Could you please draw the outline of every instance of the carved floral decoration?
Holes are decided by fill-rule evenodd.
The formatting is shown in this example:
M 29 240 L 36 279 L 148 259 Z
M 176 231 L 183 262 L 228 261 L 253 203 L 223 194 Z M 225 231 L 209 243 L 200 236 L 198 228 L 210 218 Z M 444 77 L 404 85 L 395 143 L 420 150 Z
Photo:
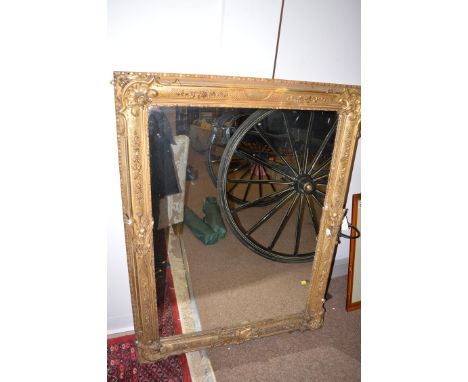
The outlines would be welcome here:
M 347 87 L 340 96 L 339 101 L 342 106 L 343 115 L 344 114 L 353 122 L 360 119 L 361 109 L 361 103 L 360 94 L 356 91 L 350 91 Z

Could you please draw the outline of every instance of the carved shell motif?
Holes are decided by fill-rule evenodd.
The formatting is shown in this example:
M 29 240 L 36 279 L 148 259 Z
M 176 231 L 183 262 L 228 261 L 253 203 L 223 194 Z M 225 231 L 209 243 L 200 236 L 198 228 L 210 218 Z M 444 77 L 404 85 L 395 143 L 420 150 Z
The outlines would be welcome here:
M 124 84 L 122 88 L 122 96 L 123 102 L 121 102 L 122 108 L 126 108 L 129 107 L 133 116 L 138 116 L 143 107 L 150 104 L 154 98 L 158 96 L 158 92 L 155 87 L 157 87 L 156 80 L 153 76 L 149 76 L 139 81 L 132 81 L 126 77 L 120 77 L 115 81 L 120 81 L 120 84 Z

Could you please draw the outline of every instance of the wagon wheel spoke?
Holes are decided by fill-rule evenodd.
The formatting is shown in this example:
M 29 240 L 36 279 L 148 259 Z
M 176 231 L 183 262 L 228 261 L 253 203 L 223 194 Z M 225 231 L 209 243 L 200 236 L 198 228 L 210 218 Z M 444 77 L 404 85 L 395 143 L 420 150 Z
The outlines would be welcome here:
M 273 248 L 280 236 L 289 218 L 294 207 L 299 196 L 297 193 L 296 194 L 288 209 L 282 219 L 278 227 L 274 237 L 271 242 L 269 246 L 267 247 L 270 251 Z
M 265 171 L 265 175 L 269 182 L 270 180 L 271 182 L 271 177 L 269 176 L 268 171 Z M 274 192 L 276 191 L 276 187 L 275 187 L 274 183 L 269 183 L 271 187 Z M 293 182 L 289 183 L 292 184 L 292 183 Z
M 325 174 L 319 177 L 314 178 L 314 181 L 323 179 L 329 177 L 329 173 Z M 321 183 L 320 185 L 322 185 Z
M 294 192 L 290 192 L 290 193 L 282 197 L 278 203 L 266 213 L 254 224 L 244 233 L 248 236 L 276 213 L 289 199 L 290 197 L 294 195 Z
M 285 113 L 282 113 L 283 118 L 287 133 L 289 143 L 295 159 L 298 171 L 299 172 L 294 172 L 296 176 L 299 173 L 301 173 L 301 168 L 298 157 L 297 152 L 293 144 L 291 135 L 289 127 L 289 124 L 285 115 Z
M 227 182 L 232 183 L 244 183 L 263 184 L 268 184 L 272 185 L 276 184 L 291 185 L 295 182 L 280 181 L 272 180 L 263 180 L 265 179 L 257 180 L 237 179 L 227 179 Z
M 319 195 L 323 197 L 325 197 L 326 194 L 323 192 L 317 189 L 316 188 L 314 192 Z
M 284 156 L 279 153 L 268 138 L 266 136 L 262 130 L 262 129 L 257 126 L 254 126 L 255 131 L 259 132 L 258 133 L 267 144 L 276 156 L 279 157 L 292 172 L 293 174 L 297 176 L 298 174 L 291 166 L 284 157 Z
M 254 206 L 263 201 L 267 199 L 282 195 L 293 190 L 293 187 L 289 187 L 285 189 L 256 199 L 245 203 L 231 210 L 231 212 L 236 213 L 241 210 L 249 207 Z
M 231 165 L 228 172 L 232 174 L 233 173 L 240 171 L 245 168 L 247 168 L 251 165 L 249 163 L 245 163 L 239 167 L 235 167 L 231 169 Z
M 300 199 L 296 224 L 295 246 L 294 249 L 294 256 L 297 256 L 298 253 L 301 236 L 302 225 L 303 217 L 303 207 L 304 195 L 300 195 Z
M 267 168 L 288 178 L 294 181 L 295 179 L 294 177 L 275 167 L 266 162 L 259 158 L 251 155 L 243 151 L 237 149 L 236 154 L 239 156 L 254 163 L 262 165 Z
M 318 150 L 312 161 L 312 164 L 310 168 L 307 173 L 310 175 L 312 172 L 315 165 L 324 151 L 325 147 L 336 129 L 338 120 L 336 120 L 329 132 L 327 134 L 324 140 Z
M 262 177 L 262 169 L 259 165 L 257 168 L 258 170 L 258 177 L 260 181 Z M 259 191 L 259 196 L 261 197 L 263 196 L 262 187 L 262 183 L 258 183 Z
M 253 183 L 249 182 L 245 190 L 243 198 L 243 201 L 246 201 L 250 188 L 252 184 Z M 256 166 L 256 164 L 254 167 L 250 169 L 251 172 L 249 180 L 252 180 L 253 178 L 254 173 Z
M 242 174 L 239 180 L 239 182 L 232 182 L 235 183 L 228 191 L 228 194 L 232 193 L 232 192 L 237 186 L 240 182 L 240 180 L 244 180 L 242 179 L 247 175 L 250 170 L 250 167 L 248 166 L 247 170 Z
M 331 157 L 330 159 L 329 159 L 316 170 L 311 176 L 313 178 L 324 169 L 331 163 L 332 159 Z
M 310 194 L 311 197 L 315 200 L 318 205 L 322 208 L 324 207 L 323 203 L 321 202 L 320 201 L 314 194 Z
M 310 131 L 315 117 L 315 113 L 311 112 L 310 114 L 309 121 L 307 128 L 306 138 L 305 143 L 305 148 L 302 167 L 304 172 L 306 172 L 309 153 L 309 141 Z
M 311 216 L 312 222 L 313 223 L 316 234 L 318 234 L 320 225 L 320 223 L 318 220 L 316 215 L 313 211 L 312 206 L 310 202 L 308 197 L 304 198 L 306 199 L 307 204 L 310 216 Z

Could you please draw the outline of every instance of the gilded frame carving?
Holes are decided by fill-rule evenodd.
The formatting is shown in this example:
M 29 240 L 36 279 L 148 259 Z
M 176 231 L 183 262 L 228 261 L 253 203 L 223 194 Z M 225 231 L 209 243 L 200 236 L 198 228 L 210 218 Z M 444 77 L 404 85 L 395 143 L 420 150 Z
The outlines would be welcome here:
M 230 344 L 237 344 L 256 338 L 297 330 L 318 329 L 323 323 L 325 293 L 344 209 L 356 145 L 360 132 L 360 86 L 237 77 L 131 72 L 114 72 L 115 104 L 123 213 L 133 315 L 140 363 L 152 362 L 170 355 Z M 310 290 L 303 312 L 279 318 L 246 323 L 238 326 L 169 337 L 160 338 L 158 331 L 153 247 L 148 134 L 147 123 L 149 106 L 201 106 L 323 110 L 338 111 L 339 117 L 331 169 L 322 216 L 315 257 L 312 266 Z

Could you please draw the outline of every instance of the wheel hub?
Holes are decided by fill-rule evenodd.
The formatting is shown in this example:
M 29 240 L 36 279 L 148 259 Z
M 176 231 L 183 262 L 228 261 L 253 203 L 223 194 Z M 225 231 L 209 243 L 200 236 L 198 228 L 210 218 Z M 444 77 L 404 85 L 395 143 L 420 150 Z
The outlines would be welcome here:
M 304 194 L 312 194 L 316 188 L 314 183 L 312 179 L 309 175 L 301 175 L 296 182 L 295 187 L 297 191 L 298 192 Z

